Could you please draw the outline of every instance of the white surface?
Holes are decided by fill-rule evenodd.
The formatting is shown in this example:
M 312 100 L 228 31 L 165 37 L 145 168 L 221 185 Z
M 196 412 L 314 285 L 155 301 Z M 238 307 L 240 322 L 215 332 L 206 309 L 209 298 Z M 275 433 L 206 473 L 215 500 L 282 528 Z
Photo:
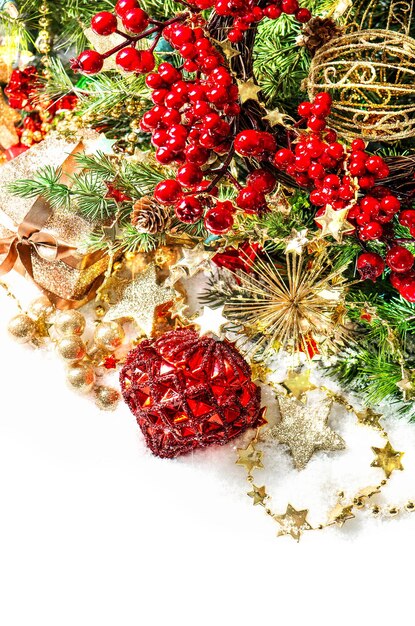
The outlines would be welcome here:
M 386 522 L 371 519 L 343 528 L 305 534 L 299 545 L 288 538 L 275 539 L 276 526 L 247 498 L 242 469 L 235 467 L 231 447 L 208 451 L 175 461 L 161 461 L 147 453 L 133 417 L 122 404 L 116 413 L 99 412 L 92 402 L 67 390 L 59 361 L 53 355 L 34 351 L 10 342 L 3 328 L 15 310 L 0 291 L 1 402 L 0 417 L 0 625 L 5 626 L 104 626 L 240 624 L 344 624 L 370 619 L 370 624 L 413 623 L 413 577 L 415 516 Z M 331 493 L 340 478 L 352 485 L 353 457 L 340 456 L 336 465 L 320 454 L 298 480 L 298 492 L 291 497 L 292 505 L 320 505 L 321 492 Z M 415 427 L 399 422 L 391 429 L 392 442 L 406 451 L 406 470 L 395 477 L 393 502 L 405 494 L 415 496 L 413 457 L 415 453 Z M 350 444 L 357 463 L 367 453 L 366 467 L 372 458 L 364 434 L 353 435 L 353 426 L 336 418 L 335 425 Z M 295 486 L 287 455 L 280 451 L 281 472 L 276 483 L 276 498 L 284 502 Z M 379 470 L 371 469 L 372 483 L 380 478 Z

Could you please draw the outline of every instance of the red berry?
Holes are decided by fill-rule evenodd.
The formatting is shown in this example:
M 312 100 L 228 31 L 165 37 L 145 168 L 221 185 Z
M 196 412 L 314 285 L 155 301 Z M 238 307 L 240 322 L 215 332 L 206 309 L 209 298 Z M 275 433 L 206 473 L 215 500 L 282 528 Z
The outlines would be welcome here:
M 303 102 L 298 105 L 297 111 L 299 116 L 303 118 L 306 118 L 310 116 L 311 112 L 311 106 L 312 106 L 310 102 Z
M 407 227 L 411 227 L 415 226 L 415 210 L 409 209 L 408 209 L 401 212 L 399 217 L 399 221 L 402 225 Z
M 176 215 L 180 221 L 187 223 L 195 223 L 202 217 L 203 213 L 203 207 L 200 201 L 194 196 L 186 196 L 178 200 L 175 206 L 175 211 Z
M 310 136 L 306 141 L 305 146 L 306 151 L 310 157 L 315 158 L 319 158 L 323 153 L 325 149 L 324 143 L 318 138 L 314 136 Z
M 238 207 L 242 209 L 246 212 L 250 214 L 258 213 L 266 206 L 266 202 L 264 193 L 250 186 L 248 186 L 241 190 L 238 195 L 236 199 L 236 203 Z
M 313 179 L 323 179 L 325 175 L 326 172 L 324 168 L 321 164 L 317 163 L 312 163 L 309 168 L 308 171 L 308 176 Z
M 319 103 L 323 103 L 330 107 L 331 107 L 332 103 L 332 99 L 329 93 L 325 92 L 320 92 L 315 95 L 313 104 Z
M 169 32 L 169 39 L 170 43 L 177 47 L 181 46 L 188 43 L 193 43 L 195 39 L 193 29 L 183 24 L 179 24 L 174 26 Z
M 326 126 L 326 122 L 322 119 L 314 115 L 311 115 L 307 123 L 308 128 L 313 131 L 318 132 L 323 131 Z
M 146 74 L 154 69 L 155 65 L 155 59 L 153 53 L 149 50 L 141 50 L 139 56 L 139 61 L 138 66 L 136 71 L 142 74 Z
M 367 170 L 373 174 L 375 174 L 384 167 L 384 162 L 382 158 L 378 156 L 371 156 L 367 159 L 366 164 L 366 166 Z
M 137 70 L 139 66 L 140 60 L 140 55 L 139 51 L 132 47 L 127 47 L 118 52 L 116 56 L 116 63 L 119 67 L 128 72 L 133 72 Z
M 327 104 L 323 102 L 318 102 L 314 104 L 313 105 L 311 109 L 311 113 L 317 117 L 322 118 L 327 118 L 330 113 L 330 106 Z
M 344 150 L 342 145 L 339 143 L 335 142 L 329 144 L 326 150 L 326 152 L 329 156 L 337 161 L 338 161 L 343 158 L 344 154 Z
M 235 29 L 233 29 L 228 32 L 228 38 L 231 43 L 240 43 L 243 39 L 244 35 L 242 31 Z
M 133 33 L 138 34 L 144 31 L 147 27 L 149 23 L 149 17 L 146 12 L 139 8 L 134 8 L 122 14 L 122 21 L 123 25 L 128 31 Z
M 235 139 L 234 146 L 236 152 L 242 156 L 251 156 L 257 153 L 259 148 L 260 132 L 253 130 L 246 130 L 239 133 Z
M 384 269 L 384 264 L 383 260 L 379 254 L 367 252 L 360 255 L 357 260 L 357 269 L 359 272 L 362 281 L 368 279 L 375 282 L 378 277 L 383 273 Z
M 248 186 L 254 187 L 256 189 L 266 194 L 271 192 L 275 189 L 276 183 L 276 177 L 272 173 L 267 170 L 263 169 L 257 169 L 250 174 L 247 179 Z
M 277 19 L 281 16 L 282 12 L 282 9 L 276 4 L 271 4 L 266 7 L 265 7 L 263 11 L 264 15 L 270 19 Z
M 179 169 L 177 175 L 177 179 L 180 183 L 182 185 L 186 187 L 192 187 L 196 185 L 200 184 L 203 179 L 203 173 L 199 167 L 191 163 L 186 163 Z
M 381 201 L 381 209 L 387 213 L 391 213 L 393 214 L 397 213 L 400 209 L 400 201 L 395 196 L 391 195 L 386 195 Z
M 374 187 L 375 181 L 374 176 L 370 175 L 364 175 L 366 176 L 361 176 L 358 180 L 359 187 L 362 189 L 370 189 Z
M 405 282 L 404 282 L 399 291 L 402 297 L 411 302 L 415 302 L 415 280 L 413 279 L 412 279 Z
M 291 150 L 285 148 L 281 148 L 276 154 L 274 160 L 275 165 L 280 168 L 283 169 L 295 161 L 295 157 Z
M 363 176 L 366 171 L 365 165 L 363 162 L 359 161 L 352 161 L 349 166 L 349 170 L 351 175 L 354 176 Z
M 177 181 L 172 179 L 167 179 L 157 184 L 154 191 L 154 196 L 156 200 L 162 204 L 167 204 L 165 205 L 173 204 L 177 199 L 181 193 L 181 187 Z
M 106 11 L 102 11 L 93 16 L 91 23 L 91 27 L 94 32 L 99 35 L 106 36 L 113 34 L 117 28 L 117 19 L 115 15 L 111 13 Z
M 72 68 L 76 71 L 80 71 L 85 74 L 96 74 L 101 70 L 103 66 L 104 60 L 103 56 L 99 53 L 93 50 L 85 50 L 72 63 Z
M 363 241 L 379 239 L 383 234 L 383 229 L 381 225 L 377 222 L 371 221 L 361 228 L 359 232 L 360 237 Z
M 158 73 L 164 82 L 170 85 L 182 79 L 180 72 L 169 63 L 165 62 L 160 64 L 158 68 Z
M 409 250 L 402 246 L 397 245 L 390 249 L 386 255 L 386 262 L 391 270 L 397 273 L 405 273 L 409 271 L 412 267 L 414 263 L 414 256 Z
M 118 1 L 115 6 L 115 13 L 119 16 L 121 17 L 128 11 L 138 7 L 138 5 L 137 0 L 118 0 Z
M 299 6 L 297 0 L 282 0 L 281 7 L 283 12 L 289 15 L 294 14 L 299 8 Z
M 363 210 L 367 211 L 372 215 L 370 216 L 375 217 L 378 215 L 380 208 L 380 202 L 375 198 L 371 196 L 366 196 L 360 201 L 360 205 Z
M 365 142 L 361 139 L 356 139 L 352 141 L 351 147 L 353 151 L 361 150 L 364 151 L 366 147 L 366 146 Z
M 338 196 L 343 200 L 349 201 L 353 198 L 355 194 L 353 189 L 350 186 L 346 185 L 341 185 L 338 190 Z
M 193 163 L 200 166 L 205 164 L 209 158 L 209 154 L 208 150 L 204 149 L 204 148 L 197 145 L 188 145 L 185 150 L 186 159 L 189 163 Z
M 307 22 L 311 19 L 312 15 L 310 11 L 306 8 L 300 8 L 295 12 L 295 16 L 298 22 L 302 23 L 306 23 Z
M 300 155 L 295 157 L 295 161 L 294 164 L 296 171 L 300 172 L 304 172 L 307 171 L 311 164 L 311 158 L 306 155 Z
M 214 207 L 207 212 L 204 219 L 204 223 L 207 230 L 213 234 L 218 235 L 223 234 L 227 232 L 232 228 L 234 220 L 232 213 L 217 207 Z
M 331 175 L 326 176 L 324 180 L 324 184 L 333 189 L 337 189 L 340 187 L 340 183 L 341 183 L 340 179 L 337 175 L 333 174 L 329 174 Z
M 331 129 L 327 129 L 327 130 L 325 133 L 325 141 L 329 144 L 336 142 L 337 138 L 337 134 L 335 130 Z

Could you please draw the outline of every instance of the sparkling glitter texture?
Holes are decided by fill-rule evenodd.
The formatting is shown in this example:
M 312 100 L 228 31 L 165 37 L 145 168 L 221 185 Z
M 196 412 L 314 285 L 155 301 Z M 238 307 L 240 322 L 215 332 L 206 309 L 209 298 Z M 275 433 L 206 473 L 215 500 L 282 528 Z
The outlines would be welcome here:
M 207 337 L 199 337 L 193 330 L 183 329 L 169 332 L 154 342 L 144 340 L 138 348 L 130 352 L 120 377 L 123 396 L 135 416 L 150 449 L 157 456 L 171 458 L 211 444 L 224 444 L 250 427 L 256 427 L 260 421 L 260 390 L 251 380 L 250 367 L 233 346 L 227 342 L 219 342 Z
M 55 210 L 42 229 L 52 234 L 60 241 L 77 248 L 72 255 L 79 261 L 79 267 L 72 267 L 62 260 L 48 261 L 37 255 L 36 251 L 32 251 L 33 278 L 38 285 L 65 299 L 81 299 L 95 279 L 107 269 L 108 259 L 99 257 L 94 263 L 89 263 L 89 256 L 82 248 L 82 244 L 97 226 L 97 222 L 90 221 L 77 214 L 75 206 Z M 24 219 L 34 202 L 34 198 L 23 198 L 14 196 L 8 192 L 6 186 L 10 183 L 20 179 L 31 179 L 42 166 L 60 167 L 65 158 L 73 151 L 77 144 L 68 142 L 52 134 L 46 139 L 1 168 L 0 173 L 0 183 L 2 190 L 0 197 L 0 236 L 9 236 L 10 231 L 15 232 L 18 226 Z M 99 147 L 99 135 L 93 131 L 80 138 L 84 142 L 86 151 L 92 152 Z M 4 259 L 0 256 L 0 262 Z
M 294 463 L 297 469 L 303 469 L 316 450 L 340 450 L 345 448 L 345 441 L 329 427 L 328 422 L 332 401 L 326 398 L 311 399 L 311 394 L 307 394 L 307 400 L 305 404 L 295 399 L 282 396 L 278 398 L 281 411 L 281 421 L 266 432 L 265 438 L 276 440 L 289 446 L 292 454 Z

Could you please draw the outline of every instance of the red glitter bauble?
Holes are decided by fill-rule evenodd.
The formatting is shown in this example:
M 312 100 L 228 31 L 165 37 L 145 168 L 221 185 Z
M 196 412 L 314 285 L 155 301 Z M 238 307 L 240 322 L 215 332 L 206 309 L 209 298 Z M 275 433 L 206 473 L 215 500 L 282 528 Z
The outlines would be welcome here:
M 236 349 L 226 341 L 217 341 L 208 337 L 200 337 L 194 330 L 182 329 L 165 333 L 162 337 L 154 341 L 145 340 L 129 354 L 120 376 L 122 391 L 125 400 L 135 416 L 150 449 L 157 456 L 171 458 L 211 444 L 224 444 L 250 427 L 258 426 L 262 421 L 260 414 L 260 390 L 251 380 L 251 369 Z

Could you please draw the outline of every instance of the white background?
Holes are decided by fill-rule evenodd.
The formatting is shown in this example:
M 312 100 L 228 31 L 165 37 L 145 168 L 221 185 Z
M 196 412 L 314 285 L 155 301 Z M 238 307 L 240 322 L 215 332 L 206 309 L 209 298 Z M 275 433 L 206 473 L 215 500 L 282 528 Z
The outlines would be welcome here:
M 396 521 L 362 520 L 344 528 L 305 534 L 299 545 L 288 537 L 276 539 L 276 526 L 247 498 L 242 469 L 235 467 L 232 446 L 202 453 L 174 461 L 162 461 L 148 454 L 133 417 L 123 404 L 115 413 L 99 412 L 91 401 L 76 395 L 66 387 L 62 368 L 56 357 L 17 345 L 9 340 L 3 327 L 14 312 L 13 306 L 0 292 L 1 403 L 0 418 L 0 626 L 105 626 L 237 624 L 363 624 L 413 624 L 415 513 Z M 399 423 L 393 431 L 399 443 L 405 441 L 408 459 L 415 454 L 414 426 Z M 406 492 L 415 483 L 406 469 Z M 326 459 L 317 459 L 314 468 L 329 467 Z

